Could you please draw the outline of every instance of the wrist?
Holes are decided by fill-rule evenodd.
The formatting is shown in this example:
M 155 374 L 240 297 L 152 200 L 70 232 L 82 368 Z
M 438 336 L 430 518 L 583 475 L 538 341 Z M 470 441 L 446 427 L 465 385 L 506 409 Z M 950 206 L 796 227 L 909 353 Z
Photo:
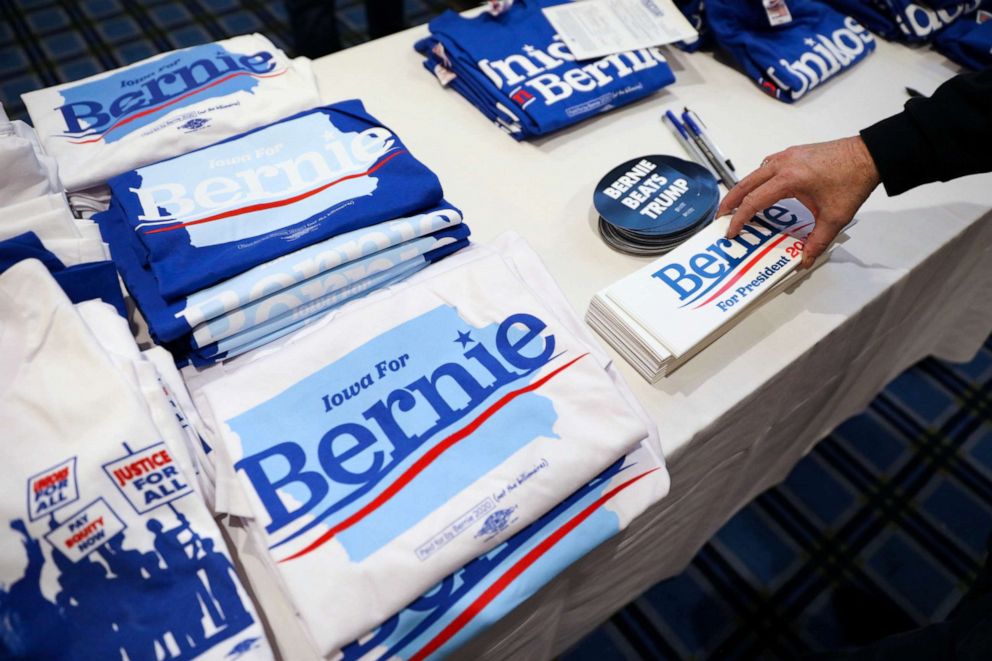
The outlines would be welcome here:
M 879 171 L 876 163 L 869 149 L 860 135 L 855 135 L 847 139 L 851 153 L 852 160 L 859 175 L 861 180 L 864 181 L 869 191 L 877 187 L 881 180 Z

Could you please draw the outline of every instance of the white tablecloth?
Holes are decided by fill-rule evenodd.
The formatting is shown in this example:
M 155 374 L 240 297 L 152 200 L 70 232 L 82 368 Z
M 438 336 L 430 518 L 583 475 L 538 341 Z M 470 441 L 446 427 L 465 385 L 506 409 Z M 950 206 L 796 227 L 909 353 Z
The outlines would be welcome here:
M 889 200 L 880 189 L 865 206 L 847 242 L 836 250 L 831 260 L 790 291 L 764 304 L 733 330 L 656 387 L 650 386 L 619 358 L 620 368 L 657 422 L 672 476 L 672 492 L 617 538 L 597 549 L 459 654 L 467 658 L 534 658 L 560 652 L 654 582 L 679 573 L 705 541 L 737 510 L 764 489 L 780 481 L 815 442 L 865 406 L 892 377 L 928 354 L 954 360 L 968 360 L 992 328 L 992 179 L 991 175 L 926 186 Z M 690 106 L 702 116 L 716 140 L 743 172 L 756 167 L 764 156 L 790 145 L 845 136 L 902 108 L 906 85 L 928 94 L 956 71 L 953 64 L 933 53 L 880 42 L 876 54 L 791 107 L 765 96 L 747 78 L 705 54 L 679 55 L 678 83 L 660 94 L 536 142 L 520 145 L 493 127 L 466 100 L 443 88 L 422 67 L 411 45 L 427 31 L 421 27 L 317 60 L 315 69 L 325 101 L 361 97 L 370 112 L 397 132 L 415 155 L 438 173 L 450 201 L 463 209 L 477 241 L 485 241 L 510 228 L 520 233 L 537 249 L 581 315 L 594 292 L 634 270 L 646 261 L 612 252 L 598 238 L 591 201 L 595 183 L 612 167 L 630 158 L 653 153 L 682 154 L 659 119 L 664 109 Z

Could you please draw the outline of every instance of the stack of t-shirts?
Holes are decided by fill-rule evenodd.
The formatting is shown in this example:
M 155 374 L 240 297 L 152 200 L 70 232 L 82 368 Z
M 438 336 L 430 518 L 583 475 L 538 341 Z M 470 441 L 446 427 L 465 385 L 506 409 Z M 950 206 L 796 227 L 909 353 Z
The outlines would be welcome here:
M 61 193 L 63 189 L 59 177 L 57 164 L 53 158 L 45 153 L 34 130 L 22 121 L 8 121 L 0 105 L 0 171 L 4 172 L 0 180 L 0 206 L 7 206 L 51 194 Z
M 456 209 L 444 201 L 438 177 L 409 153 L 400 138 L 366 112 L 360 101 L 353 100 L 310 110 L 211 146 L 118 176 L 109 181 L 113 197 L 110 209 L 94 216 L 111 248 L 112 255 L 156 342 L 169 344 L 175 354 L 202 364 L 237 355 L 282 336 L 348 299 L 402 278 L 468 244 L 468 230 Z
M 909 42 L 931 42 L 935 49 L 956 62 L 973 70 L 980 70 L 992 65 L 992 6 L 988 0 L 929 0 L 924 2 L 905 0 L 821 0 L 836 9 L 855 18 L 873 32 L 887 39 Z
M 791 103 L 857 63 L 875 49 L 874 37 L 857 21 L 813 0 L 788 0 L 774 4 L 777 10 L 768 9 L 760 2 L 741 2 L 737 0 L 705 0 L 706 22 L 715 40 L 767 94 L 779 100 Z
M 730 218 L 718 219 L 673 251 L 596 294 L 586 315 L 587 322 L 647 380 L 654 382 L 671 372 L 723 334 L 744 317 L 743 312 L 792 284 L 808 272 L 799 269 L 804 241 L 814 225 L 810 212 L 795 200 L 784 200 L 760 213 L 733 239 L 724 238 Z
M 962 17 L 975 11 L 981 3 L 981 0 L 928 0 L 924 2 L 908 0 L 884 0 L 890 14 L 899 28 L 900 34 L 898 38 L 908 42 L 921 42 L 931 40 L 936 34 Z
M 443 578 L 499 546 L 561 504 L 571 512 L 571 496 L 651 436 L 650 426 L 625 389 L 619 389 L 603 355 L 535 289 L 542 280 L 525 281 L 498 253 L 465 254 L 431 267 L 416 278 L 341 308 L 325 320 L 282 341 L 280 346 L 204 372 L 202 381 L 193 380 L 194 398 L 212 442 L 218 507 L 244 518 L 242 547 L 257 550 L 246 566 L 250 580 L 277 593 L 263 602 L 284 601 L 323 657 L 385 622 Z M 631 471 L 582 507 L 588 517 L 639 469 Z M 652 491 L 660 497 L 668 483 L 658 474 Z M 557 535 L 563 535 L 583 520 L 573 516 Z M 619 525 L 604 521 L 600 536 Z
M 317 105 L 320 99 L 308 59 L 291 60 L 262 35 L 252 34 L 166 53 L 126 67 L 70 83 L 24 94 L 22 98 L 47 150 L 59 163 L 62 180 L 67 190 L 76 191 L 104 183 L 114 175 L 207 145 L 271 121 Z
M 984 0 L 979 8 L 973 13 L 960 18 L 934 36 L 932 41 L 934 48 L 947 57 L 972 70 L 979 71 L 992 66 L 992 1 Z
M 424 65 L 443 85 L 456 90 L 498 126 L 518 140 L 546 134 L 644 97 L 674 82 L 674 76 L 662 53 L 656 48 L 643 49 L 578 63 L 542 13 L 543 9 L 569 0 L 517 0 L 509 10 L 496 16 L 485 12 L 474 18 L 465 18 L 449 10 L 429 23 L 431 36 L 418 42 L 414 48 L 425 57 Z
M 40 263 L 27 259 L 0 275 L 0 316 L 4 321 L 0 342 L 0 416 L 6 449 L 0 485 L 3 494 L 0 565 L 2 631 L 0 635 L 0 656 L 16 658 L 150 659 L 163 658 L 273 658 L 257 615 L 238 578 L 218 529 L 196 491 L 184 433 L 153 367 L 137 352 L 124 321 L 111 308 L 95 301 L 75 308 Z
M 345 661 L 361 659 L 417 659 L 447 655 L 509 613 L 573 563 L 624 528 L 645 509 L 665 496 L 669 484 L 653 422 L 638 404 L 610 360 L 572 310 L 564 296 L 533 250 L 521 238 L 506 234 L 490 244 L 474 247 L 475 257 L 467 252 L 455 259 L 461 261 L 496 252 L 517 278 L 526 283 L 559 322 L 585 341 L 597 362 L 605 368 L 615 385 L 647 427 L 650 437 L 623 459 L 616 462 L 525 529 L 440 582 L 376 629 L 343 649 Z

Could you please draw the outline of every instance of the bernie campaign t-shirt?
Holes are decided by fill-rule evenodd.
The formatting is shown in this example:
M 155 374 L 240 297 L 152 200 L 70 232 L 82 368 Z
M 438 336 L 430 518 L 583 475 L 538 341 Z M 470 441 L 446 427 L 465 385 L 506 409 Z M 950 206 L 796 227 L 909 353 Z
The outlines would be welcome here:
M 708 24 L 720 46 L 728 51 L 749 76 L 769 95 L 779 100 L 790 103 L 800 99 L 810 91 L 857 63 L 875 49 L 874 37 L 852 17 L 845 16 L 822 4 L 811 0 L 786 0 L 791 19 L 773 26 L 762 3 L 731 0 L 706 0 L 706 16 Z
M 316 106 L 320 99 L 309 61 L 303 59 L 291 60 L 261 34 L 253 34 L 165 53 L 128 66 L 85 79 L 24 94 L 22 98 L 47 152 L 57 160 L 62 181 L 68 191 L 80 190 L 105 182 L 114 175 L 207 145 L 282 117 Z
M 100 225 L 126 286 L 146 319 L 153 337 L 160 343 L 172 342 L 188 335 L 192 328 L 347 264 L 410 240 L 455 227 L 462 223 L 461 213 L 446 203 L 426 212 L 403 218 L 394 219 L 342 234 L 297 250 L 284 256 L 257 266 L 241 274 L 195 293 L 176 303 L 168 303 L 162 298 L 151 270 L 139 261 L 130 242 L 130 230 L 113 215 L 99 214 L 93 217 Z M 300 305 L 310 301 L 306 297 L 300 299 Z
M 233 472 L 268 545 L 272 563 L 324 655 L 382 623 L 443 577 L 496 546 L 540 517 L 645 439 L 648 431 L 583 341 L 554 319 L 495 255 L 442 273 L 343 310 L 328 323 L 207 383 L 194 395 L 201 413 L 215 423 L 217 460 Z
M 596 343 L 532 248 L 516 235 L 506 234 L 489 243 L 476 246 L 445 265 L 470 258 L 470 253 L 496 252 L 562 324 L 583 338 L 624 397 L 649 429 L 650 437 L 626 457 L 612 465 L 528 527 L 499 546 L 450 575 L 375 630 L 342 649 L 344 661 L 387 659 L 409 660 L 446 657 L 527 600 L 569 566 L 620 531 L 645 510 L 667 494 L 669 481 L 653 421 L 639 404 L 605 352 Z
M 902 39 L 909 42 L 919 42 L 930 41 L 941 31 L 954 23 L 962 17 L 977 10 L 981 4 L 981 0 L 971 0 L 952 2 L 945 0 L 885 0 L 900 30 Z
M 436 175 L 410 154 L 398 136 L 367 113 L 359 100 L 352 100 L 310 110 L 203 149 L 117 176 L 109 182 L 113 195 L 113 208 L 133 231 L 133 242 L 141 259 L 150 266 L 164 299 L 174 301 L 277 257 L 348 231 L 429 209 L 440 203 L 443 191 Z
M 324 273 L 316 278 L 217 318 L 195 328 L 192 334 L 193 346 L 200 349 L 217 342 L 223 342 L 230 347 L 237 346 L 285 327 L 296 321 L 318 314 L 341 302 L 340 293 L 347 288 L 390 271 L 425 265 L 436 261 L 468 245 L 468 225 L 460 226 L 405 243 Z
M 4 428 L 5 458 L 0 473 L 0 518 L 5 522 L 0 531 L 0 656 L 19 658 L 81 659 L 193 659 L 272 659 L 259 619 L 235 572 L 218 529 L 183 470 L 182 449 L 169 444 L 149 413 L 148 402 L 121 362 L 112 359 L 40 263 L 28 259 L 0 275 L 0 394 L 0 424 Z
M 232 357 L 283 336 L 323 315 L 356 297 L 390 285 L 468 246 L 468 239 L 457 234 L 467 234 L 468 226 L 462 226 L 446 236 L 433 235 L 413 242 L 421 245 L 403 246 L 390 250 L 390 254 L 368 258 L 330 279 L 326 293 L 315 296 L 310 302 L 286 309 L 278 305 L 264 311 L 267 319 L 224 337 L 203 343 L 193 336 L 193 363 L 199 365 L 202 361 L 215 362 L 220 359 Z M 246 316 L 254 316 L 258 310 L 246 310 Z M 410 257 L 404 257 L 403 252 L 409 250 Z M 243 324 L 243 319 L 236 318 L 236 323 Z M 218 327 L 224 328 L 225 319 Z M 210 329 L 200 328 L 206 334 Z M 316 283 L 318 290 L 324 285 Z
M 979 71 L 992 66 L 992 2 L 986 1 L 974 14 L 960 18 L 934 36 L 932 43 L 939 52 L 958 63 L 974 71 Z
M 673 82 L 674 76 L 663 55 L 655 48 L 621 53 L 579 64 L 542 13 L 542 9 L 568 0 L 517 0 L 509 10 L 496 16 L 485 12 L 474 18 L 465 18 L 449 10 L 429 23 L 430 35 L 443 45 L 453 73 L 478 90 L 476 98 L 470 98 L 478 107 L 504 105 L 519 117 L 523 132 L 510 134 L 519 139 L 549 133 L 587 118 L 644 97 Z

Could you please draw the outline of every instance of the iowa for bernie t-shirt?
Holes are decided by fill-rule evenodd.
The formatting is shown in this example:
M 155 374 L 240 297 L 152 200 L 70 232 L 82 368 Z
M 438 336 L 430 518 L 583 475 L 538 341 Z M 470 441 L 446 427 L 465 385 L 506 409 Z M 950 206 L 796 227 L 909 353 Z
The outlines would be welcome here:
M 582 339 L 560 324 L 495 255 L 447 270 L 433 277 L 342 310 L 332 321 L 204 385 L 195 395 L 201 412 L 214 421 L 216 461 L 234 475 L 268 547 L 273 565 L 324 655 L 357 638 L 405 606 L 440 579 L 519 532 L 645 439 L 649 432 Z
M 22 97 L 47 153 L 56 158 L 62 182 L 70 192 L 104 183 L 114 175 L 206 145 L 319 104 L 319 95 L 308 59 L 291 60 L 261 34 L 253 34 L 165 53 L 122 68 L 77 81 L 28 93 Z
M 308 111 L 212 146 L 115 177 L 109 182 L 113 195 L 112 209 L 99 216 L 99 222 L 124 222 L 133 230 L 132 243 L 153 272 L 163 298 L 173 301 L 287 253 L 351 230 L 430 209 L 441 201 L 442 191 L 438 178 L 409 152 L 398 136 L 366 112 L 360 101 L 351 100 Z

